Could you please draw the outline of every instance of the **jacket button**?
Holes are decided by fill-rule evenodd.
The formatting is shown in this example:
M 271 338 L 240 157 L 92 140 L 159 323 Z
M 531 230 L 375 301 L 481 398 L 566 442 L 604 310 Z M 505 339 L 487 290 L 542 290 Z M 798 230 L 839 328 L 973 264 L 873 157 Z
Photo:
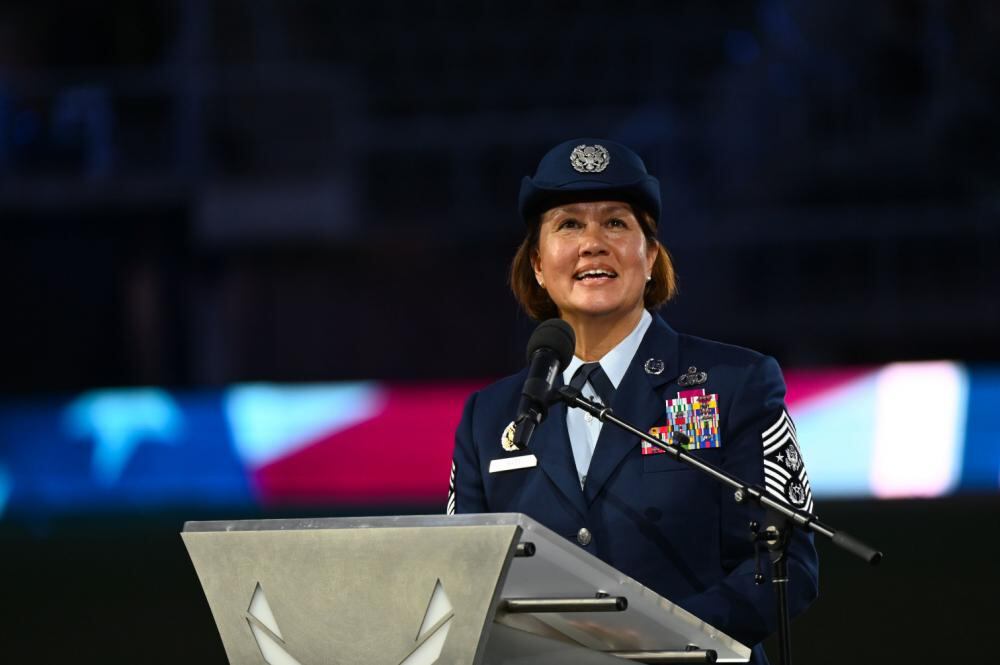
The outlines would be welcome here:
M 592 537 L 591 533 L 588 529 L 584 527 L 579 530 L 577 534 L 577 539 L 578 543 L 582 546 L 586 546 L 590 544 Z

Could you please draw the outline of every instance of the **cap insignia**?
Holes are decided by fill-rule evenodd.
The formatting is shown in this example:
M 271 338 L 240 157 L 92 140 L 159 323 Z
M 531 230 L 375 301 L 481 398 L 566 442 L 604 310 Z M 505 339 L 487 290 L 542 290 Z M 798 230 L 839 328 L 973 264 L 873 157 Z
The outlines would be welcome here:
M 583 173 L 596 173 L 603 172 L 607 167 L 610 161 L 610 155 L 604 146 L 598 144 L 591 146 L 582 144 L 574 148 L 570 156 L 570 160 L 571 164 L 576 171 Z

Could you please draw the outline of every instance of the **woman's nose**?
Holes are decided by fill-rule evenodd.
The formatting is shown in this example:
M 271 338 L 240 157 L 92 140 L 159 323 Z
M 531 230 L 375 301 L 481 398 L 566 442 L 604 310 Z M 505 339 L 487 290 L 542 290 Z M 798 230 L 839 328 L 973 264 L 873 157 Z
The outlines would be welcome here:
M 590 255 L 607 253 L 607 248 L 604 237 L 599 226 L 595 224 L 588 224 L 581 237 L 580 250 L 581 255 Z

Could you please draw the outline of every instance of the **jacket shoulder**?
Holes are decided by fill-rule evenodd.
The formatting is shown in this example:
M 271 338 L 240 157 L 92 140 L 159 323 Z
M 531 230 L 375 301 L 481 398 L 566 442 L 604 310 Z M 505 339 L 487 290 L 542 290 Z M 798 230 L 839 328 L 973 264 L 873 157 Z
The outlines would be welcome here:
M 508 398 L 512 395 L 519 395 L 527 375 L 527 367 L 516 373 L 505 377 L 480 389 L 478 393 L 481 398 L 488 401 L 501 400 Z
M 682 358 L 696 356 L 706 358 L 708 362 L 715 364 L 727 364 L 747 366 L 755 365 L 770 357 L 755 350 L 740 346 L 686 334 L 679 334 L 679 342 L 680 354 Z
M 519 372 L 503 378 L 482 388 L 470 395 L 466 405 L 466 416 L 472 418 L 478 423 L 493 422 L 497 419 L 508 421 L 513 419 L 516 414 L 517 406 L 527 373 L 527 368 Z

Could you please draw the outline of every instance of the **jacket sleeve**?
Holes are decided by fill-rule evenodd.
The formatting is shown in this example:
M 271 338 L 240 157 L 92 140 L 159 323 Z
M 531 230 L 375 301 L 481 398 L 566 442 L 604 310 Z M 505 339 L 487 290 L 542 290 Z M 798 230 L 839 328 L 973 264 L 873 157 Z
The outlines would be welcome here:
M 735 394 L 722 444 L 725 455 L 722 465 L 726 471 L 747 483 L 764 487 L 768 495 L 798 509 L 812 510 L 812 497 L 793 426 L 784 403 L 785 383 L 774 358 L 762 357 L 751 367 L 745 381 Z M 748 525 L 751 520 L 766 524 L 765 514 L 757 505 L 736 505 L 732 490 L 726 486 L 721 488 L 720 548 L 727 575 L 720 583 L 680 602 L 683 607 L 743 643 L 754 646 L 777 629 L 777 605 L 771 577 L 771 563 L 766 549 L 762 550 L 759 566 L 766 583 L 757 586 L 754 581 L 756 559 Z M 818 563 L 812 535 L 795 529 L 787 553 L 789 610 L 793 617 L 806 609 L 818 594 Z
M 473 435 L 473 418 L 478 393 L 473 393 L 467 400 L 460 423 L 456 431 L 447 503 L 446 514 L 467 513 L 483 513 L 488 511 L 480 467 L 478 452 Z

